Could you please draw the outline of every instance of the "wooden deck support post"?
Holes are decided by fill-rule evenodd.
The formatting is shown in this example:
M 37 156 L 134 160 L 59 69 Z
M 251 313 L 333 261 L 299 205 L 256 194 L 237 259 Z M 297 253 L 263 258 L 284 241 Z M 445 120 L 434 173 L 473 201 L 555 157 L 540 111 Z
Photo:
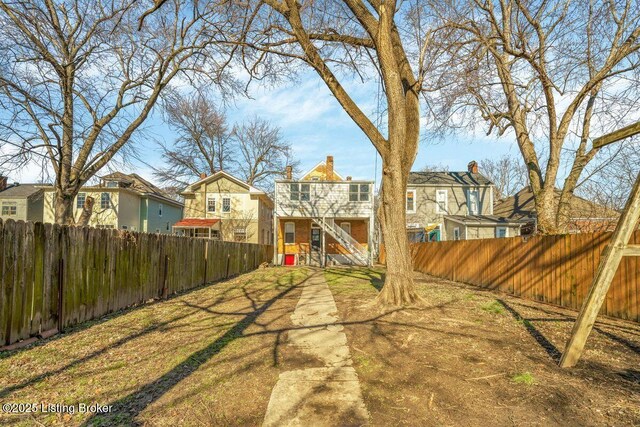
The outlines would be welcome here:
M 575 366 L 581 355 L 586 341 L 594 325 L 597 315 L 600 310 L 612 281 L 618 268 L 623 256 L 640 256 L 640 245 L 628 245 L 630 239 L 640 218 L 640 173 L 639 173 L 622 215 L 618 222 L 609 244 L 604 251 L 594 279 L 574 325 L 570 336 L 560 361 L 560 366 L 564 368 Z M 601 148 L 605 146 L 640 133 L 640 121 L 595 139 L 592 144 L 594 148 Z
M 627 245 L 640 218 L 640 173 L 639 173 L 622 215 L 617 224 L 610 243 L 605 249 L 592 284 L 575 323 L 560 362 L 560 366 L 564 368 L 575 366 L 582 353 L 586 341 L 592 329 L 608 290 L 618 268 L 623 256 L 629 256 L 640 255 L 639 245 Z

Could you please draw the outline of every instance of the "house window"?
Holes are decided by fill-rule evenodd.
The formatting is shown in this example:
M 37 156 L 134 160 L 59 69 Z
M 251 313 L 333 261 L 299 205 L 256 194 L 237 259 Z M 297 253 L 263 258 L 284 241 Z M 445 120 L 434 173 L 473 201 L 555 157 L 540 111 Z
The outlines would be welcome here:
M 448 207 L 448 197 L 447 190 L 436 190 L 436 213 L 447 213 Z
M 215 197 L 208 197 L 207 200 L 207 212 L 212 213 L 214 213 L 216 210 L 216 201 Z
M 285 222 L 285 237 L 284 235 L 285 244 L 294 244 L 295 242 L 295 223 L 291 222 L 287 222 L 286 224 Z
M 84 206 L 86 199 L 86 193 L 78 193 L 76 200 L 77 204 L 76 205 L 78 209 L 80 209 L 84 208 Z
M 460 231 L 459 227 L 455 227 L 453 230 L 453 240 L 460 240 Z
M 349 201 L 369 201 L 369 184 L 349 184 Z
M 163 204 L 159 204 L 158 207 L 158 216 L 161 217 L 162 217 L 163 213 Z
M 119 182 L 113 181 L 110 181 L 106 182 L 106 187 L 111 188 L 118 188 L 119 186 Z
M 100 203 L 101 209 L 107 209 L 109 208 L 111 204 L 110 195 L 109 193 L 101 193 L 101 201 Z
M 496 227 L 495 236 L 497 238 L 503 238 L 508 237 L 508 232 L 506 227 Z
M 291 200 L 298 201 L 310 201 L 310 184 L 290 183 L 290 196 Z
M 17 215 L 17 206 L 13 204 L 6 203 L 2 205 L 2 209 L 1 211 L 2 215 L 10 216 L 14 216 Z
M 231 209 L 230 198 L 223 198 L 222 201 L 222 212 L 228 213 Z
M 415 213 L 416 211 L 416 190 L 408 190 L 406 194 L 406 212 L 409 213 Z
M 479 213 L 479 200 L 478 191 L 476 190 L 468 190 L 468 205 L 469 215 L 478 215 Z
M 340 226 L 347 234 L 351 235 L 351 223 L 347 222 L 342 222 L 340 225 Z
M 247 237 L 246 228 L 235 228 L 234 231 L 234 240 L 237 241 L 241 242 L 246 241 Z

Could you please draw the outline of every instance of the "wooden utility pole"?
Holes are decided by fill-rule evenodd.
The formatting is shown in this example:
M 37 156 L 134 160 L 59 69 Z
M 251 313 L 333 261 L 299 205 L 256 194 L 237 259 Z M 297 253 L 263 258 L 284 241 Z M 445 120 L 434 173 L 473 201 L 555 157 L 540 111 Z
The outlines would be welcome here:
M 594 279 L 574 325 L 560 362 L 560 366 L 564 368 L 575 366 L 581 355 L 585 344 L 606 296 L 608 290 L 621 261 L 624 256 L 640 256 L 640 245 L 629 245 L 629 241 L 640 219 L 640 173 L 639 173 L 622 215 L 618 222 L 609 244 L 604 251 Z M 634 124 L 596 139 L 593 143 L 594 147 L 601 147 L 640 133 L 640 122 Z

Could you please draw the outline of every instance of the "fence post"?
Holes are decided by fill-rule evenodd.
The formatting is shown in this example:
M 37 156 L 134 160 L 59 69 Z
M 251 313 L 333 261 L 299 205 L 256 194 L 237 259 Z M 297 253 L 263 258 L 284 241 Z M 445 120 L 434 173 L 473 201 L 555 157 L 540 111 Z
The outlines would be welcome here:
M 64 302 L 63 294 L 64 292 L 64 259 L 59 259 L 58 276 L 58 332 L 62 333 L 64 324 L 64 306 L 63 308 Z
M 225 279 L 227 279 L 229 275 L 229 268 L 230 258 L 230 254 L 228 254 L 227 257 L 226 268 Z
M 203 284 L 204 286 L 207 282 L 207 276 L 208 258 L 208 254 L 209 242 L 207 239 L 205 242 L 204 261 L 204 277 Z
M 161 297 L 165 299 L 167 298 L 168 290 L 167 284 L 168 268 L 169 259 L 170 259 L 168 255 L 165 255 L 164 265 L 163 282 L 162 293 Z

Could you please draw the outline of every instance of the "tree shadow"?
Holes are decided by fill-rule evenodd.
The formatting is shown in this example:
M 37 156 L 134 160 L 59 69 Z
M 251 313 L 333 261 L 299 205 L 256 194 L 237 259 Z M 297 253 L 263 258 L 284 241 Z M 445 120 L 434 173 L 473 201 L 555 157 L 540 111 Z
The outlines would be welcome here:
M 135 392 L 109 404 L 113 407 L 108 414 L 95 414 L 82 424 L 87 426 L 96 424 L 103 425 L 138 425 L 142 424 L 135 419 L 142 411 L 165 394 L 180 382 L 188 377 L 232 342 L 243 336 L 243 332 L 261 315 L 276 302 L 303 284 L 308 278 L 297 284 L 293 284 L 251 311 L 245 314 L 243 318 L 221 336 L 202 349 L 194 353 L 159 378 L 147 384 Z
M 552 343 L 528 320 L 522 317 L 518 311 L 517 311 L 502 299 L 496 299 L 514 318 L 517 321 L 523 324 L 528 332 L 545 351 L 554 362 L 559 362 L 561 357 L 561 353 L 556 346 Z

